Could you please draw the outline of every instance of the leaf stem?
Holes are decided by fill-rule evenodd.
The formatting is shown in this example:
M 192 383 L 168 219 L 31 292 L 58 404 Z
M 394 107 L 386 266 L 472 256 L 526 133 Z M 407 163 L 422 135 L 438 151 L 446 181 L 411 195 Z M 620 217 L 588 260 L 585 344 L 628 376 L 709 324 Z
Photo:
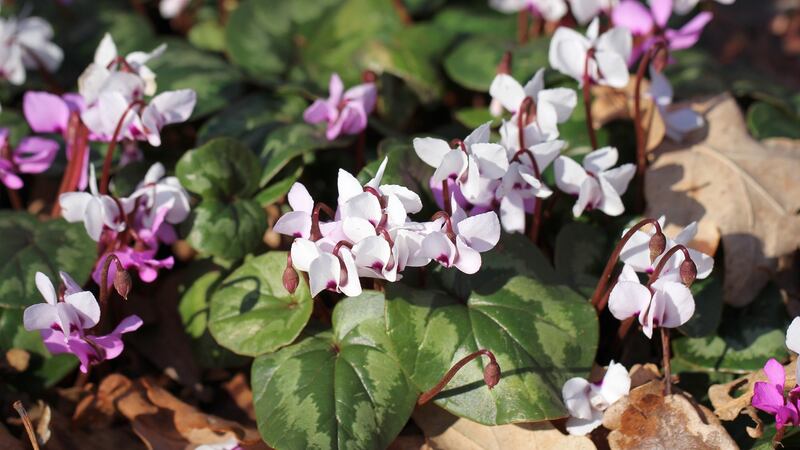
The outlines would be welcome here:
M 482 355 L 488 356 L 491 364 L 497 365 L 496 359 L 492 352 L 486 349 L 481 349 L 468 355 L 457 362 L 443 377 L 435 386 L 420 396 L 417 402 L 418 405 L 423 405 L 438 395 L 461 368 L 474 359 Z

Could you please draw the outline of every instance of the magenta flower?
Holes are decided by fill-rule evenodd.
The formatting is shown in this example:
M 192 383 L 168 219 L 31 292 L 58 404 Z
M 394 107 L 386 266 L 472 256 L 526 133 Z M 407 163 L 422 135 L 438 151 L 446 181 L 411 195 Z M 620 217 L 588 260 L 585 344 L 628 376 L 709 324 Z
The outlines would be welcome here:
M 375 107 L 377 96 L 375 83 L 369 82 L 355 86 L 345 91 L 342 81 L 335 72 L 331 77 L 329 84 L 329 99 L 318 99 L 304 111 L 304 120 L 311 124 L 327 122 L 327 129 L 326 136 L 328 140 L 333 140 L 342 134 L 353 135 L 361 132 L 367 127 L 367 117 Z
M 800 415 L 798 412 L 798 394 L 800 394 L 800 386 L 797 386 L 789 392 L 788 401 L 784 394 L 785 388 L 785 375 L 784 368 L 779 362 L 774 359 L 770 359 L 764 366 L 764 371 L 768 379 L 767 382 L 756 382 L 754 386 L 754 395 L 751 402 L 754 407 L 775 416 L 776 424 L 776 429 L 780 429 L 789 424 L 796 426 L 800 425 Z
M 10 189 L 18 190 L 23 186 L 23 181 L 17 174 L 24 173 L 41 173 L 48 169 L 52 163 L 59 148 L 58 143 L 52 140 L 38 137 L 29 137 L 22 139 L 17 147 L 12 149 L 9 140 L 9 133 L 7 129 L 0 128 L 0 181 Z
M 698 41 L 703 29 L 713 16 L 710 12 L 701 12 L 679 29 L 670 29 L 666 27 L 673 10 L 673 0 L 649 0 L 650 9 L 645 8 L 641 3 L 635 0 L 623 0 L 618 6 L 614 8 L 611 15 L 614 25 L 628 28 L 634 36 L 644 38 L 634 49 L 629 60 L 631 64 L 658 41 L 663 39 L 670 51 L 680 50 L 692 47 Z
M 35 91 L 27 91 L 23 99 L 23 111 L 26 119 L 32 130 L 38 133 L 59 133 L 67 143 L 66 151 L 68 160 L 72 160 L 75 150 L 70 145 L 69 132 L 71 120 L 78 122 L 80 114 L 85 110 L 85 103 L 82 96 L 76 93 L 67 93 L 62 96 L 55 95 L 47 92 Z M 89 151 L 84 153 L 80 171 L 81 175 L 78 185 L 79 190 L 87 189 L 88 181 L 88 175 Z M 95 136 L 89 135 L 90 140 L 97 140 Z
M 78 357 L 81 363 L 80 370 L 86 374 L 89 366 L 120 355 L 124 346 L 120 335 L 138 329 L 143 323 L 139 317 L 134 315 L 126 317 L 110 334 L 103 336 L 95 336 L 85 332 L 99 323 L 101 312 L 97 301 L 91 292 L 83 291 L 80 287 L 68 274 L 61 272 L 60 276 L 65 288 L 64 293 L 59 296 L 49 277 L 37 271 L 35 279 L 36 285 L 46 302 L 30 306 L 24 311 L 23 322 L 25 329 L 29 331 L 39 330 L 47 349 L 53 354 L 70 353 Z
M 122 339 L 122 334 L 134 331 L 143 324 L 142 319 L 135 315 L 131 315 L 122 320 L 110 334 L 103 336 L 84 335 L 82 331 L 70 333 L 65 342 L 63 334 L 59 331 L 50 329 L 40 330 L 45 346 L 51 354 L 69 353 L 74 355 L 80 360 L 80 371 L 87 374 L 89 366 L 97 364 L 105 360 L 114 359 L 122 353 L 124 346 Z

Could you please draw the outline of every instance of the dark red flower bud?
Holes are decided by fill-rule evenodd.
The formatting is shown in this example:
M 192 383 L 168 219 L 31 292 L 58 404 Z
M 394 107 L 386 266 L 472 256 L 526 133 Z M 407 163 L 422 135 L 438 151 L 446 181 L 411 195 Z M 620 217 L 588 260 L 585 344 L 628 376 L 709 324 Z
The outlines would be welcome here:
M 284 271 L 282 279 L 285 288 L 291 295 L 295 292 L 299 284 L 299 276 L 295 269 L 291 265 L 287 265 Z
M 665 251 L 666 245 L 666 236 L 662 232 L 658 231 L 650 238 L 649 244 L 650 256 L 651 264 L 659 256 Z
M 131 290 L 132 284 L 132 280 L 130 274 L 125 270 L 118 267 L 116 271 L 113 283 L 115 289 L 118 293 L 123 299 L 127 300 L 129 294 Z
M 501 370 L 499 366 L 496 361 L 491 361 L 484 369 L 484 380 L 487 386 L 491 389 L 498 384 L 501 374 Z
M 690 259 L 685 259 L 681 264 L 679 269 L 682 282 L 689 288 L 697 276 L 697 269 L 695 263 Z

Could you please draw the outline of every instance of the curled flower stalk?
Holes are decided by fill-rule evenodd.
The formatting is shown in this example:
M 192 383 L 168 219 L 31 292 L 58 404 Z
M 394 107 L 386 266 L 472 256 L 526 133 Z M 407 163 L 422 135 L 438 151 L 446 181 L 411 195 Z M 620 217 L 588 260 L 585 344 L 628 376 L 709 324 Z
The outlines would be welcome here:
M 501 370 L 493 353 L 486 349 L 481 349 L 466 356 L 454 364 L 435 386 L 421 395 L 418 399 L 417 404 L 422 405 L 433 399 L 437 395 L 441 392 L 461 368 L 474 359 L 482 355 L 489 358 L 489 362 L 484 369 L 484 381 L 489 389 L 493 389 L 499 381 L 501 376 Z

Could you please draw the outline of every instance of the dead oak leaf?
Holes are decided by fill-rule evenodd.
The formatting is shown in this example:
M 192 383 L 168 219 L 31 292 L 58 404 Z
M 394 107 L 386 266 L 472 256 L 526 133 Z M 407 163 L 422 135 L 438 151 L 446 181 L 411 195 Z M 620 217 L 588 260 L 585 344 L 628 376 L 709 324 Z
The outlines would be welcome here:
M 591 105 L 593 128 L 598 129 L 604 125 L 615 120 L 628 120 L 633 121 L 635 117 L 634 99 L 635 85 L 635 80 L 633 76 L 626 87 L 621 89 L 598 85 L 591 87 L 594 98 Z M 646 131 L 645 146 L 648 151 L 655 149 L 664 139 L 666 132 L 666 126 L 654 103 L 647 95 L 650 83 L 646 80 L 642 80 L 641 87 L 641 106 L 642 120 Z
M 426 437 L 426 449 L 439 450 L 487 450 L 520 449 L 538 450 L 565 448 L 581 450 L 592 450 L 596 448 L 590 438 L 585 436 L 574 436 L 563 434 L 548 421 L 533 423 L 511 424 L 496 426 L 489 426 L 476 423 L 463 418 L 459 418 L 432 404 L 428 404 L 416 409 L 412 416 L 415 422 L 423 431 Z
M 724 300 L 731 305 L 742 306 L 751 302 L 776 270 L 779 258 L 794 251 L 800 244 L 800 182 L 800 142 L 777 140 L 761 143 L 750 137 L 738 105 L 729 94 L 723 94 L 691 106 L 705 116 L 707 127 L 692 134 L 683 145 L 665 142 L 654 152 L 655 160 L 646 173 L 645 192 L 648 204 L 647 214 L 652 217 L 666 215 L 668 221 L 682 225 L 698 220 L 701 228 L 718 228 L 725 251 Z
M 611 430 L 608 436 L 608 444 L 612 450 L 637 449 L 645 448 L 678 450 L 682 449 L 703 450 L 734 449 L 739 448 L 713 413 L 686 394 L 677 392 L 669 396 L 663 396 L 663 381 L 654 380 L 631 391 L 628 395 L 612 405 L 605 412 L 602 425 Z

